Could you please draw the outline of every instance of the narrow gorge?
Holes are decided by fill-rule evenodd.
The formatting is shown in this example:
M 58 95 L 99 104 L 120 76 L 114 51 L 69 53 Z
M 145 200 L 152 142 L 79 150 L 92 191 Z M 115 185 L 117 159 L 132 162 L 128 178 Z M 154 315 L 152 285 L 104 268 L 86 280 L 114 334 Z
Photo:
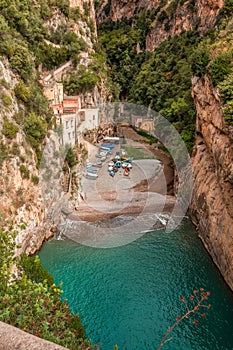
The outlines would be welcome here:
M 192 78 L 192 95 L 196 112 L 195 140 L 191 154 L 194 176 L 193 198 L 190 204 L 190 216 L 197 228 L 200 236 L 206 248 L 212 257 L 230 288 L 233 289 L 233 257 L 232 253 L 233 239 L 233 196 L 232 175 L 233 171 L 232 122 L 226 122 L 224 115 L 224 100 L 218 87 L 211 81 L 211 73 L 220 82 L 227 78 L 228 74 L 232 74 L 230 57 L 227 70 L 220 66 L 226 64 L 224 56 L 231 55 L 232 47 L 230 43 L 232 36 L 230 27 L 231 19 L 227 19 L 223 26 L 221 21 L 229 16 L 229 1 L 214 1 L 172 1 L 168 2 L 158 1 L 105 1 L 97 12 L 101 28 L 106 23 L 113 21 L 121 28 L 120 23 L 131 21 L 134 29 L 140 25 L 138 19 L 141 15 L 143 19 L 149 18 L 149 24 L 145 21 L 144 43 L 140 41 L 139 48 L 144 46 L 146 51 L 155 52 L 160 43 L 185 32 L 190 33 L 197 31 L 201 36 L 203 44 L 199 44 L 201 54 L 194 57 L 198 62 L 190 62 L 194 66 L 191 79 L 190 73 L 183 68 L 183 73 L 179 66 L 173 73 L 172 63 L 168 63 L 164 73 L 169 84 L 175 74 L 179 71 L 180 77 L 178 84 L 182 81 L 182 74 L 190 74 L 190 82 Z M 141 97 L 143 93 L 148 94 L 145 89 L 140 91 L 140 85 L 144 84 L 143 80 L 138 80 L 133 78 L 139 89 L 132 89 L 131 101 L 149 103 L 145 97 Z M 156 111 L 159 107 L 164 116 L 173 122 L 175 118 L 169 119 L 168 109 L 164 109 L 162 104 L 154 103 L 152 96 L 151 104 Z M 215 38 L 208 37 L 209 33 L 213 32 L 219 28 L 220 35 Z M 151 79 L 151 83 L 155 86 L 154 100 L 158 100 L 156 83 Z M 201 65 L 208 65 L 208 74 L 204 75 L 205 68 L 202 73 Z M 205 64 L 205 54 L 210 49 L 210 56 Z M 177 43 L 177 54 L 184 49 Z M 150 79 L 144 76 L 148 83 L 148 90 Z M 179 62 L 185 66 L 185 60 Z M 162 60 L 156 64 L 164 64 Z M 141 66 L 146 70 L 146 64 Z M 180 95 L 178 91 L 174 98 Z M 149 66 L 152 70 L 154 65 Z
M 168 314 L 175 319 L 180 306 L 176 302 L 169 304 L 161 291 L 165 288 L 170 303 L 176 297 L 174 293 L 177 284 L 180 293 L 196 292 L 196 283 L 203 283 L 203 287 L 216 290 L 213 302 L 217 314 L 212 314 L 212 324 L 197 331 L 197 349 L 212 349 L 215 342 L 222 350 L 231 350 L 232 341 L 230 315 L 224 314 L 223 321 L 219 315 L 225 299 L 231 315 L 233 283 L 233 31 L 233 0 L 61 0 L 15 1 L 5 0 L 0 2 L 0 224 L 1 231 L 0 252 L 0 281 L 2 304 L 0 320 L 37 336 L 71 349 L 97 349 L 103 338 L 103 350 L 117 349 L 119 329 L 119 349 L 141 350 L 155 348 L 167 328 L 162 319 L 170 322 Z M 139 198 L 157 197 L 163 201 L 167 195 L 165 210 L 155 209 L 160 224 L 152 226 L 157 233 L 153 232 L 118 250 L 95 251 L 95 245 L 83 246 L 71 235 L 61 234 L 72 227 L 80 214 L 87 215 L 92 231 L 100 232 L 113 222 L 119 225 L 139 210 Z M 156 131 L 153 113 L 164 117 L 181 136 L 191 160 L 194 180 L 191 199 L 184 223 L 168 240 L 163 231 L 169 220 L 179 186 L 182 181 L 165 145 L 159 139 L 161 129 Z M 130 187 L 125 176 L 120 181 L 120 188 L 106 170 L 102 179 L 103 192 L 95 198 L 94 191 L 99 186 L 96 169 L 87 172 L 93 164 L 103 172 L 105 165 L 114 159 L 131 159 L 136 154 L 154 161 L 154 166 L 166 173 L 157 177 L 158 185 L 143 177 Z M 102 217 L 90 204 L 92 200 L 98 208 L 103 198 L 109 211 L 111 201 L 118 200 L 120 191 L 135 189 L 135 201 L 115 215 L 110 212 Z M 176 334 L 174 338 L 174 350 L 192 350 L 195 332 L 189 329 L 191 336 L 182 331 L 183 343 Z M 105 138 L 116 141 L 113 159 L 106 152 Z M 146 330 L 138 328 L 138 314 L 142 314 Z M 226 334 L 220 342 L 224 321 L 226 319 Z M 61 296 L 61 276 L 64 280 L 64 297 Z M 149 182 L 157 195 L 150 196 Z M 152 267 L 156 268 L 161 284 L 155 277 Z M 156 300 L 150 291 L 150 286 L 160 298 Z M 23 312 L 28 306 L 32 308 L 26 317 Z M 209 332 L 207 344 L 203 339 L 205 332 Z M 58 240 L 49 240 L 59 233 Z M 135 157 L 135 169 L 140 164 Z M 54 279 L 44 268 L 53 273 Z M 146 280 L 145 286 L 138 282 Z M 113 317 L 108 313 L 112 307 Z M 121 169 L 116 176 L 122 176 Z M 128 300 L 135 299 L 135 305 Z

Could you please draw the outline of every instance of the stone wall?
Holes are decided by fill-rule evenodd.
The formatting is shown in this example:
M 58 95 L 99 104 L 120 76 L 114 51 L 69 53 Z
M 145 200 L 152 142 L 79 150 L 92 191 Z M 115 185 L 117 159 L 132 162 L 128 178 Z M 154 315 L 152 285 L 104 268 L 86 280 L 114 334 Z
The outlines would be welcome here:
M 25 332 L 17 328 L 7 324 L 0 322 L 0 350 L 40 350 L 44 349 L 49 350 L 68 350 L 68 349 L 51 342 L 45 340 Z

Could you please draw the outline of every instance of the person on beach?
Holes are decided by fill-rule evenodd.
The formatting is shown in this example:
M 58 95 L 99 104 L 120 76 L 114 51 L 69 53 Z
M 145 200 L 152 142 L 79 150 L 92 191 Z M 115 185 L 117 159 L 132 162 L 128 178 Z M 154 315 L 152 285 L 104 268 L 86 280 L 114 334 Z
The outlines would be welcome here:
M 125 166 L 124 172 L 124 176 L 128 176 L 130 172 L 130 168 L 126 167 Z

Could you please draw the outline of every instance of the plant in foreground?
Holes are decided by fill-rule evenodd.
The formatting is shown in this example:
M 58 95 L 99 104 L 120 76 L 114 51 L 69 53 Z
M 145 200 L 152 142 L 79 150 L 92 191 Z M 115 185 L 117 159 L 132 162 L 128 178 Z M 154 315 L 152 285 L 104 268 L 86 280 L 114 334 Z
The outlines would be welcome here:
M 19 257 L 15 256 L 15 238 L 18 232 L 6 222 L 2 223 L 0 218 L 0 320 L 44 339 L 48 340 L 66 347 L 72 350 L 84 350 L 99 349 L 99 346 L 92 345 L 90 340 L 86 338 L 85 331 L 81 323 L 79 316 L 72 313 L 66 301 L 62 301 L 60 286 L 55 285 L 53 278 L 48 272 L 44 270 L 40 262 L 39 257 L 32 258 L 23 254 Z M 12 275 L 14 271 L 17 271 L 17 276 Z
M 205 317 L 206 315 L 205 310 L 211 308 L 211 304 L 207 304 L 210 294 L 210 292 L 205 291 L 203 287 L 198 290 L 193 290 L 193 294 L 189 296 L 189 302 L 183 297 L 180 298 L 180 301 L 185 305 L 186 311 L 182 316 L 178 316 L 175 323 L 170 327 L 168 329 L 166 333 L 162 339 L 157 350 L 161 349 L 165 343 L 169 342 L 172 338 L 167 338 L 170 334 L 183 320 L 188 319 L 196 325 L 198 325 L 199 321 L 197 317 Z M 196 318 L 191 317 L 194 315 L 197 316 Z

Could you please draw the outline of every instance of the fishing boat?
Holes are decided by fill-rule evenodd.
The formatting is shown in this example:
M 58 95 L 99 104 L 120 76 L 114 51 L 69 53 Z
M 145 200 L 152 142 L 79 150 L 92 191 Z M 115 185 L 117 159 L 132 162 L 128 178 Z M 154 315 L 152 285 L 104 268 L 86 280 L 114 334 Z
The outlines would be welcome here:
M 100 149 L 100 151 L 105 151 L 109 154 L 112 154 L 112 150 L 111 149 L 107 147 L 101 146 Z
M 87 166 L 86 169 L 87 171 L 93 173 L 97 173 L 98 171 L 98 169 L 92 166 Z
M 92 166 L 96 168 L 101 168 L 102 167 L 102 163 L 100 162 L 96 163 L 93 163 Z
M 106 143 L 104 143 L 100 146 L 103 147 L 110 149 L 114 149 L 114 145 Z
M 98 177 L 98 175 L 93 173 L 87 172 L 85 176 L 87 179 L 96 180 Z

